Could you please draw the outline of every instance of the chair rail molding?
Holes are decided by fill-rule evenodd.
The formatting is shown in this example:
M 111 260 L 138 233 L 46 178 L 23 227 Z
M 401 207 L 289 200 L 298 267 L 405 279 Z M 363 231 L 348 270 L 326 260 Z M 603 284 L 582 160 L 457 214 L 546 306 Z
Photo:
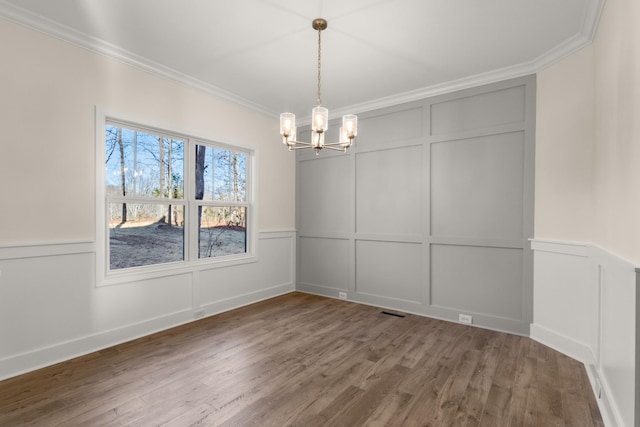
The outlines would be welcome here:
M 531 239 L 531 247 L 534 253 L 534 319 L 531 328 L 531 338 L 581 361 L 585 365 L 606 426 L 631 426 L 640 424 L 639 410 L 640 384 L 637 377 L 640 372 L 637 359 L 640 325 L 637 308 L 640 295 L 636 290 L 640 283 L 640 270 L 631 262 L 595 244 L 537 239 Z

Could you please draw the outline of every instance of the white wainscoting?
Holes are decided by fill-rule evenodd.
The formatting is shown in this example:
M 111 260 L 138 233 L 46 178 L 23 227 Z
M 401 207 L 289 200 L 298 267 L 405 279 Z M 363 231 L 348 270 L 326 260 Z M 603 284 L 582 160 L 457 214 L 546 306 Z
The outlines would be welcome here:
M 296 235 L 294 231 L 269 231 L 258 233 L 258 262 L 235 266 L 184 271 L 171 276 L 99 287 L 95 286 L 95 246 L 93 242 L 86 242 L 0 247 L 0 380 L 192 321 L 197 317 L 208 316 L 279 295 L 294 291 Z
M 586 367 L 606 425 L 610 427 L 630 427 L 640 420 L 635 419 L 636 379 L 636 265 L 593 244 L 538 240 L 534 239 L 531 243 L 534 254 L 534 321 L 531 327 L 531 338 L 562 352 L 584 363 Z

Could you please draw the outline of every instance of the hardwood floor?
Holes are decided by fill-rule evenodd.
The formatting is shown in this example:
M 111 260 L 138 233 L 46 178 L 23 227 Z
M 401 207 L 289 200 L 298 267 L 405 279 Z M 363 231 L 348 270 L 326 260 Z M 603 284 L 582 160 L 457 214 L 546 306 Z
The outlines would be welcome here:
M 293 293 L 222 314 L 0 382 L 0 426 L 192 426 L 538 426 L 604 426 L 582 364 L 530 339 L 413 315 L 402 318 L 383 314 L 379 308 L 299 293 Z

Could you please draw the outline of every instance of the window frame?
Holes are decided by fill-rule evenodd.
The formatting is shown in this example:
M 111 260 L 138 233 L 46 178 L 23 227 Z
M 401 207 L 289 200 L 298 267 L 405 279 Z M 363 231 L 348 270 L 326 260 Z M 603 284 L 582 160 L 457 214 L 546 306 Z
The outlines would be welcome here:
M 211 138 L 204 138 L 164 127 L 150 124 L 149 120 L 123 119 L 124 115 L 113 114 L 97 106 L 95 113 L 96 183 L 96 286 L 102 286 L 176 275 L 192 272 L 257 262 L 257 234 L 256 177 L 257 153 L 255 149 L 240 145 L 220 142 Z M 105 187 L 106 129 L 108 124 L 149 133 L 155 135 L 184 141 L 184 178 L 183 199 L 162 198 L 149 198 L 134 196 L 108 196 Z M 184 259 L 180 261 L 111 270 L 110 265 L 110 246 L 108 216 L 109 203 L 127 203 L 179 205 L 184 206 Z M 195 200 L 195 145 L 204 145 L 212 148 L 240 152 L 246 155 L 245 166 L 245 202 Z M 198 205 L 218 207 L 240 206 L 245 208 L 245 243 L 246 249 L 244 253 L 212 257 L 198 257 L 198 234 L 197 219 Z

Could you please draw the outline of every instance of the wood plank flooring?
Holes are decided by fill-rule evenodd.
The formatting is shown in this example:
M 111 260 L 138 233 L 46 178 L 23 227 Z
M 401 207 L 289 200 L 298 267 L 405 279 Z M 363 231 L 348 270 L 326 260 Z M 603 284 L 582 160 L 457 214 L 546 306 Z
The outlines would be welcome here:
M 189 324 L 0 382 L 0 426 L 375 426 L 604 426 L 583 365 L 531 339 L 413 315 L 402 318 L 382 314 L 379 308 L 299 293 L 293 293 Z

